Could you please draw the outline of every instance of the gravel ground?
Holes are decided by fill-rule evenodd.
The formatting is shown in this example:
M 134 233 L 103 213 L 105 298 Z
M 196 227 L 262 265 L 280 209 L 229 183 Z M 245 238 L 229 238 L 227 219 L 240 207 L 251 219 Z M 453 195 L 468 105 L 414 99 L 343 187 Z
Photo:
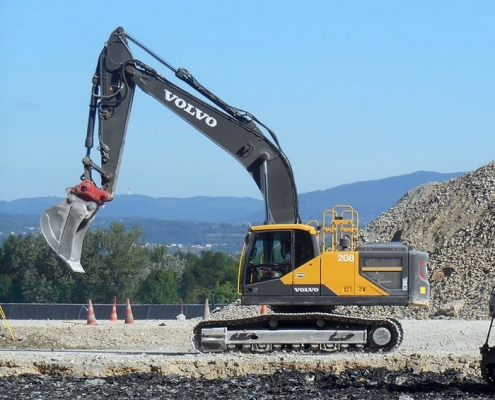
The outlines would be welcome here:
M 190 334 L 197 320 L 179 321 L 137 321 L 133 324 L 104 321 L 95 326 L 88 325 L 83 321 L 8 321 L 17 341 L 13 341 L 4 326 L 0 340 L 0 398 L 46 399 L 81 398 L 163 399 L 192 399 L 212 396 L 222 399 L 240 398 L 253 399 L 310 399 L 314 398 L 335 399 L 480 399 L 495 398 L 494 394 L 481 378 L 479 368 L 479 348 L 485 341 L 490 321 L 443 320 L 401 320 L 406 335 L 402 346 L 394 352 L 383 354 L 350 354 L 309 355 L 301 353 L 262 355 L 240 354 L 236 355 L 195 353 L 191 345 Z M 97 352 L 75 353 L 70 350 L 102 350 Z M 163 355 L 156 352 L 168 352 L 172 354 Z

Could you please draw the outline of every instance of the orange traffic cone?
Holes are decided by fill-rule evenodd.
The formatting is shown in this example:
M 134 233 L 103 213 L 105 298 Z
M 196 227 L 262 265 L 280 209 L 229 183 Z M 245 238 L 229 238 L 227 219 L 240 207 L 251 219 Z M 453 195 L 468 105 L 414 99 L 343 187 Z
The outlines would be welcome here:
M 261 308 L 261 315 L 264 315 L 268 313 L 267 305 L 262 305 Z
M 93 308 L 92 301 L 90 300 L 88 301 L 87 318 L 87 325 L 96 325 L 98 324 L 96 320 Z
M 129 299 L 127 299 L 126 309 L 125 320 L 125 324 L 129 324 L 134 323 L 134 320 L 131 308 Z
M 118 321 L 116 307 L 116 302 L 114 299 L 114 301 L 111 312 L 110 321 L 112 322 L 116 322 Z

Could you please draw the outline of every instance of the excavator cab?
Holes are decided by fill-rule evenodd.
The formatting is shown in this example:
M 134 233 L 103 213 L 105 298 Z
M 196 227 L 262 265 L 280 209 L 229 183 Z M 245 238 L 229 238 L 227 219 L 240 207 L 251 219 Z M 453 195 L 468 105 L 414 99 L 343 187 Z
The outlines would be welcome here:
M 318 234 L 313 226 L 301 224 L 269 224 L 251 227 L 246 237 L 244 248 L 240 261 L 239 288 L 243 304 L 255 304 L 286 305 L 298 300 L 292 299 L 294 282 L 298 275 L 295 271 L 299 271 L 299 276 L 316 273 L 317 269 L 316 264 L 311 263 L 319 254 Z M 305 265 L 305 272 L 300 271 Z
M 270 283 L 279 282 L 275 285 L 282 292 L 286 292 L 287 284 L 292 281 L 291 273 L 301 265 L 313 258 L 318 250 L 317 245 L 314 241 L 315 235 L 304 229 L 299 229 L 304 225 L 288 224 L 282 225 L 265 225 L 251 228 L 246 238 L 245 253 L 243 257 L 248 263 L 240 270 L 245 270 L 243 286 L 261 282 L 269 284 L 264 286 L 268 292 L 273 289 Z M 276 289 L 274 294 L 279 293 Z

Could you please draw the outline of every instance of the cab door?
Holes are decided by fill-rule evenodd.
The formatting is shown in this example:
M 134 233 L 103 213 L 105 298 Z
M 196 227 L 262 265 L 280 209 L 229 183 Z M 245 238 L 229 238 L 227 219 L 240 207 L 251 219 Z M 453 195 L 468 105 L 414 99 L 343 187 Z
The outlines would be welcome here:
M 314 236 L 307 230 L 296 230 L 293 233 L 292 259 L 294 260 L 293 266 L 294 270 L 292 276 L 293 296 L 321 296 L 321 258 L 317 256 L 316 251 L 318 247 L 317 243 L 313 240 Z M 284 280 L 285 283 L 290 284 L 290 279 Z
M 288 254 L 284 253 L 282 245 L 284 241 L 288 240 L 292 242 L 293 231 L 289 230 L 273 231 L 258 231 L 251 233 L 252 237 L 244 256 L 244 282 L 242 294 L 246 296 L 288 296 L 292 294 L 292 274 L 294 267 L 294 249 L 292 248 Z

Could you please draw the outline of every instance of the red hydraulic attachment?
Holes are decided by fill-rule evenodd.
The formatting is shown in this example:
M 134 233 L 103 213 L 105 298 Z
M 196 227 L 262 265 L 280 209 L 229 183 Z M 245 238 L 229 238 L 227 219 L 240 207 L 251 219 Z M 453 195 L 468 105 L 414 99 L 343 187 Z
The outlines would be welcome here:
M 113 196 L 109 192 L 99 189 L 92 181 L 88 180 L 83 180 L 81 183 L 75 186 L 70 189 L 70 193 L 75 195 L 79 198 L 86 201 L 94 201 L 98 206 L 102 206 L 106 202 L 113 200 Z

